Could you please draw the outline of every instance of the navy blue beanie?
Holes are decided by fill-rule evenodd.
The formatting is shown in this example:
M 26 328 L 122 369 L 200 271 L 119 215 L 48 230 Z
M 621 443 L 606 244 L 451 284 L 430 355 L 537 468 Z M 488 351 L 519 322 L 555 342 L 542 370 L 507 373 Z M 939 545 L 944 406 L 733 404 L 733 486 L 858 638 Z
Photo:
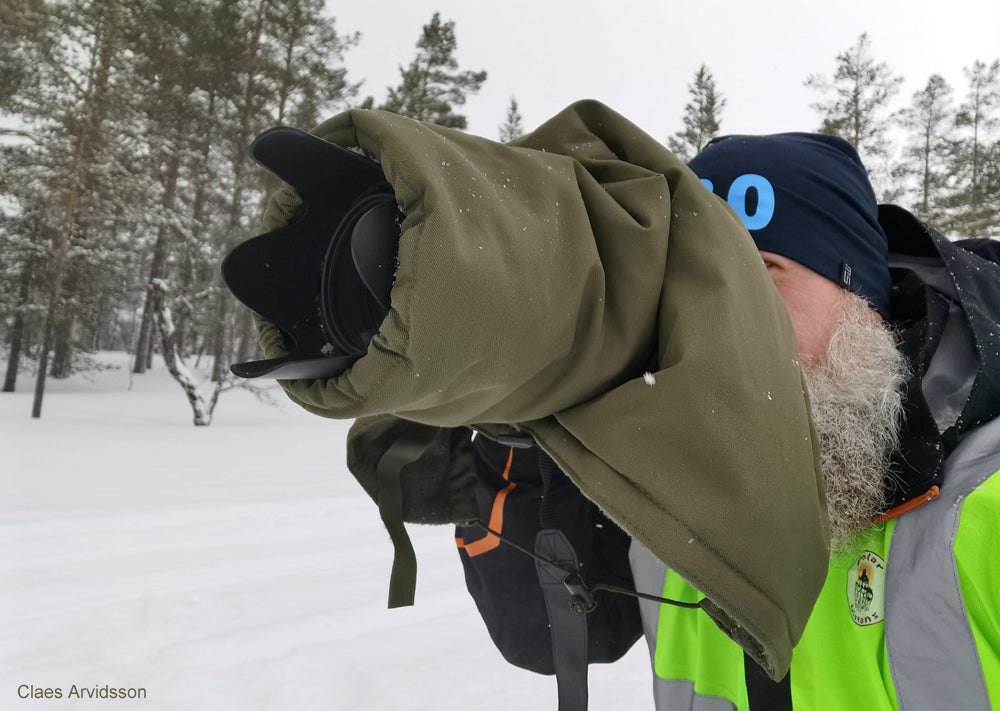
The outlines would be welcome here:
M 716 139 L 687 164 L 713 192 L 729 202 L 743 220 L 759 250 L 775 252 L 804 265 L 862 297 L 884 317 L 888 317 L 890 288 L 887 239 L 877 220 L 877 201 L 860 158 L 851 145 L 839 137 L 819 134 L 789 133 L 764 136 L 730 136 Z

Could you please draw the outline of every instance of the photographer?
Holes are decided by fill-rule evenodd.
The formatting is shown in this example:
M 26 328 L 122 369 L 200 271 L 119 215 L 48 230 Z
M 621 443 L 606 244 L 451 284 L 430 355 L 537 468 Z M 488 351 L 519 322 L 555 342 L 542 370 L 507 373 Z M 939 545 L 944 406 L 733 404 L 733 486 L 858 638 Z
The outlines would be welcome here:
M 859 697 L 868 708 L 987 708 L 1000 680 L 995 566 L 989 564 L 1000 497 L 989 475 L 1000 468 L 1000 267 L 936 234 L 896 207 L 877 207 L 858 155 L 840 139 L 799 134 L 728 138 L 711 145 L 687 167 L 640 129 L 600 104 L 582 101 L 509 145 L 375 111 L 351 111 L 318 126 L 313 137 L 275 136 L 258 144 L 258 158 L 288 183 L 271 199 L 261 236 L 235 251 L 224 268 L 231 288 L 255 311 L 267 361 L 233 367 L 239 374 L 277 376 L 291 399 L 323 417 L 357 418 L 348 442 L 349 467 L 379 507 L 398 551 L 389 604 L 412 603 L 415 566 L 402 522 L 456 523 L 469 587 L 499 648 L 514 663 L 558 676 L 561 709 L 586 706 L 585 663 L 616 659 L 632 642 L 627 606 L 591 594 L 609 580 L 645 595 L 639 605 L 654 664 L 657 708 L 854 708 Z M 612 560 L 614 530 L 632 539 L 631 572 Z M 330 166 L 360 161 L 367 155 L 369 179 Z M 567 602 L 586 623 L 555 622 Z M 547 533 L 564 529 L 568 540 L 547 549 Z M 510 555 L 530 562 L 511 578 Z M 343 158 L 334 146 L 354 147 L 355 158 Z

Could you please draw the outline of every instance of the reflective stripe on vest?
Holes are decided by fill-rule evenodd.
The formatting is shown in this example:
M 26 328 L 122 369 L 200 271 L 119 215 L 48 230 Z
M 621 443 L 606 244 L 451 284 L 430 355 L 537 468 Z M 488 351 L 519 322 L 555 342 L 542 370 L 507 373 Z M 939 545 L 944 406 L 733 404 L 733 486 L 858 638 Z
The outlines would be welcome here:
M 693 680 L 660 678 L 655 672 L 655 658 L 661 603 L 640 599 L 639 604 L 645 639 L 649 646 L 653 675 L 655 710 L 660 711 L 735 711 L 736 707 L 731 700 L 722 697 L 699 694 L 695 692 Z M 663 591 L 667 567 L 634 539 L 628 552 L 636 591 Z M 682 612 L 694 614 L 696 610 Z
M 967 616 L 955 560 L 954 544 L 964 499 L 1000 467 L 1000 420 L 995 420 L 966 436 L 946 462 L 944 483 L 937 500 L 897 520 L 890 547 L 885 595 L 886 613 L 885 631 L 888 656 L 899 709 L 903 711 L 952 708 L 967 711 L 989 711 L 990 703 L 979 656 Z
M 731 701 L 719 696 L 710 696 L 699 694 L 694 691 L 694 682 L 686 680 L 669 680 L 660 678 L 654 675 L 654 691 L 655 707 L 658 711 L 662 709 L 670 711 L 680 710 L 701 711 L 735 711 L 736 707 Z

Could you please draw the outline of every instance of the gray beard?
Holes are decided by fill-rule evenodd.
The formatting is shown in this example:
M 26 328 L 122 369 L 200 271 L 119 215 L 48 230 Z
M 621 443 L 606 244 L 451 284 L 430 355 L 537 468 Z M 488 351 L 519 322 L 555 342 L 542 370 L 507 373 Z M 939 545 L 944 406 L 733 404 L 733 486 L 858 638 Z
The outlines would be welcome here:
M 830 522 L 831 541 L 834 553 L 846 550 L 857 534 L 870 526 L 874 517 L 885 511 L 884 481 L 890 476 L 891 457 L 898 447 L 903 414 L 902 387 L 908 377 L 908 364 L 896 346 L 893 333 L 863 300 L 851 293 L 844 292 L 842 316 L 834 332 L 824 362 L 817 364 L 803 364 L 814 423 L 818 435 Z

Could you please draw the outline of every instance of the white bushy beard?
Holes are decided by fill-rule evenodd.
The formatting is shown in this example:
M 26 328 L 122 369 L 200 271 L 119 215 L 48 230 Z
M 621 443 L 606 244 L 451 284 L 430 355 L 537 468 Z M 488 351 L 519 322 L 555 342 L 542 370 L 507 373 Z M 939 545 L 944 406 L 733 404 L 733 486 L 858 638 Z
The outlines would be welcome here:
M 890 476 L 890 460 L 898 446 L 903 414 L 902 387 L 908 376 L 908 363 L 896 347 L 894 334 L 862 299 L 845 291 L 841 318 L 831 338 L 825 361 L 811 364 L 802 363 L 811 403 L 811 410 L 819 441 L 830 521 L 831 542 L 835 553 L 846 549 L 855 535 L 870 526 L 873 518 L 885 510 L 884 479 Z

